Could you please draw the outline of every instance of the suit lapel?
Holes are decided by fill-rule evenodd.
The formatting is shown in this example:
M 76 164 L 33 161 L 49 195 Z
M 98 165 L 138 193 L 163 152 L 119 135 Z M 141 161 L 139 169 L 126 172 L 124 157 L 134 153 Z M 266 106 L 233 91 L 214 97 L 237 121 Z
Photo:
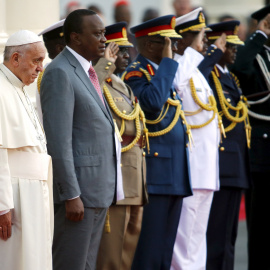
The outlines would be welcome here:
M 82 82 L 93 97 L 104 113 L 106 117 L 110 120 L 111 123 L 114 127 L 114 124 L 110 113 L 108 109 L 108 107 L 104 106 L 104 105 L 99 96 L 90 79 L 86 74 L 81 65 L 73 55 L 65 48 L 63 52 L 63 53 L 67 58 L 70 64 L 75 68 L 75 72 L 78 77 Z M 105 102 L 105 97 L 104 100 Z

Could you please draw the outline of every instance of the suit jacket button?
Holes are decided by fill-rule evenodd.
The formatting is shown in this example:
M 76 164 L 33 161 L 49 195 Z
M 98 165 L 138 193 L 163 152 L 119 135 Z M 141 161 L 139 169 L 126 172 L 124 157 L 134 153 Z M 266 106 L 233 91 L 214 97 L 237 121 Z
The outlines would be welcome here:
M 226 101 L 231 102 L 231 99 L 229 98 L 226 99 L 228 100 Z
M 107 66 L 104 68 L 107 70 L 110 68 Z
M 113 64 L 110 62 L 108 62 L 107 65 L 110 66 Z
M 176 96 L 176 92 L 173 92 L 173 96 L 175 97 Z
M 220 151 L 224 151 L 226 149 L 224 147 L 220 147 Z
M 268 134 L 264 133 L 266 134 L 263 134 L 263 138 L 265 139 L 268 138 Z
M 158 152 L 155 152 L 154 155 L 156 158 L 158 156 Z
M 189 145 L 189 144 L 187 142 L 186 147 L 187 149 Z

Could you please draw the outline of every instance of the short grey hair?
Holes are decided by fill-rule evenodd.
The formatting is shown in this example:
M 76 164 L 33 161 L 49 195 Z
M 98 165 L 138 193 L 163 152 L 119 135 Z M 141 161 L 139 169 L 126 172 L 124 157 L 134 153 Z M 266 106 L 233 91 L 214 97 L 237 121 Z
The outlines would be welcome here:
M 12 46 L 6 46 L 4 50 L 3 57 L 4 55 L 4 60 L 5 62 L 10 60 L 11 56 L 16 52 L 23 55 L 29 48 L 31 44 L 24 44 L 26 45 Z

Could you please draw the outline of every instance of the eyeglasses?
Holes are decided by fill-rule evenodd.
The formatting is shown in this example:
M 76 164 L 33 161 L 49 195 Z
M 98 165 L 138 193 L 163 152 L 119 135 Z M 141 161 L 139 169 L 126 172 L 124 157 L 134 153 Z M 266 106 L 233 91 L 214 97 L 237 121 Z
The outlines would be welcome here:
M 177 47 L 178 43 L 178 40 L 171 40 L 171 46 L 172 48 Z M 160 44 L 165 45 L 165 41 L 151 40 L 150 41 L 150 42 L 155 43 L 156 43 Z

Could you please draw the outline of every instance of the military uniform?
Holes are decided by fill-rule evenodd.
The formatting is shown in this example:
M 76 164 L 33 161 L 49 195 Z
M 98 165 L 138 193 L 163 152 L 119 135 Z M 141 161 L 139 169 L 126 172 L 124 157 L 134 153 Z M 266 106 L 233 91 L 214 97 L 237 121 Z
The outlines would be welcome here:
M 212 90 L 206 80 L 197 67 L 204 58 L 202 54 L 191 48 L 186 48 L 183 55 L 176 55 L 179 65 L 177 75 L 174 82 L 175 87 L 180 96 L 183 98 L 183 106 L 187 121 L 191 128 L 194 146 L 190 148 L 190 157 L 191 179 L 193 191 L 193 196 L 183 200 L 183 206 L 174 247 L 174 252 L 171 266 L 171 270 L 194 269 L 200 270 L 205 269 L 206 259 L 206 233 L 208 220 L 214 191 L 219 189 L 218 147 L 220 139 L 220 134 L 217 110 Z M 183 33 L 184 43 L 185 39 L 184 33 L 189 32 L 189 34 L 193 33 L 195 38 L 199 31 L 206 26 L 201 7 L 187 14 L 176 19 L 176 31 L 181 34 Z M 214 50 L 214 59 L 218 60 L 221 52 Z M 210 110 L 205 110 L 206 105 L 213 108 Z M 195 57 L 199 60 L 194 61 Z
M 169 58 L 164 57 L 159 64 L 153 62 L 147 59 L 140 53 L 135 61 L 128 68 L 125 77 L 125 81 L 132 89 L 135 95 L 139 100 L 147 121 L 147 127 L 149 131 L 150 153 L 146 152 L 147 174 L 147 184 L 149 196 L 149 204 L 144 207 L 144 211 L 142 225 L 142 229 L 134 259 L 132 269 L 140 270 L 147 269 L 169 269 L 170 266 L 174 242 L 181 210 L 182 198 L 192 194 L 190 183 L 188 153 L 188 138 L 186 132 L 185 119 L 179 117 L 181 110 L 181 102 L 179 97 L 172 86 L 173 81 L 178 66 L 177 62 Z M 154 19 L 132 28 L 131 29 L 136 38 L 143 36 L 165 36 L 179 38 L 174 29 L 174 16 L 169 15 Z
M 142 123 L 143 119 L 143 115 L 138 102 L 135 98 L 130 87 L 123 82 L 120 77 L 115 74 L 111 74 L 108 79 L 108 71 L 113 72 L 116 66 L 105 59 L 100 59 L 95 66 L 104 94 L 118 128 L 121 132 L 122 143 L 121 165 L 125 198 L 109 208 L 110 233 L 104 229 L 100 245 L 97 263 L 97 270 L 130 270 L 139 237 L 141 229 L 143 210 L 143 206 L 148 202 L 148 197 L 146 187 L 146 174 L 145 153 L 143 149 L 145 142 L 144 127 Z M 125 22 L 112 25 L 106 27 L 106 33 L 107 43 L 113 40 L 121 47 L 130 47 L 133 45 L 128 42 L 125 34 L 126 24 Z M 137 110 L 137 117 L 129 117 L 133 120 L 125 120 L 121 114 L 128 116 L 135 112 Z M 139 121 L 138 126 L 135 121 Z M 124 126 L 124 131 L 120 128 Z
M 220 184 L 221 186 L 220 191 L 215 192 L 212 205 L 208 224 L 207 237 L 207 261 L 206 270 L 213 270 L 217 269 L 224 270 L 226 269 L 231 270 L 234 268 L 234 252 L 237 233 L 239 213 L 242 191 L 250 187 L 250 183 L 249 162 L 247 145 L 250 138 L 245 135 L 249 135 L 250 129 L 247 113 L 247 106 L 241 99 L 241 91 L 238 84 L 237 79 L 234 75 L 229 73 L 228 69 L 217 64 L 211 73 L 207 68 L 202 71 L 208 77 L 209 83 L 214 92 L 220 114 L 222 115 L 222 119 L 226 133 L 226 136 L 220 144 L 219 153 Z M 244 44 L 239 39 L 237 35 L 237 31 L 240 21 L 229 21 L 208 26 L 213 30 L 207 34 L 208 39 L 213 42 L 223 33 L 225 33 L 228 46 L 234 46 Z M 239 116 L 235 113 L 239 107 Z M 234 110 L 230 109 L 229 106 L 234 106 Z
M 265 221 L 265 206 L 269 204 L 268 199 L 270 184 L 269 180 L 270 166 L 270 158 L 269 154 L 270 148 L 270 128 L 269 124 L 270 118 L 270 100 L 269 95 L 262 95 L 253 98 L 249 98 L 250 107 L 249 108 L 250 121 L 252 129 L 250 156 L 251 173 L 253 184 L 251 191 L 246 193 L 246 201 L 248 232 L 248 248 L 249 270 L 262 269 L 270 269 L 268 261 L 268 252 L 263 243 L 270 241 L 270 236 L 269 229 L 270 223 Z M 270 62 L 270 52 L 269 47 L 264 46 L 268 39 L 267 35 L 263 32 L 257 30 L 247 39 L 243 47 L 239 48 L 235 64 L 230 69 L 236 74 L 240 82 L 243 92 L 246 96 L 254 94 L 260 94 L 261 92 L 270 90 L 269 80 Z M 252 18 L 259 20 L 263 19 L 270 11 L 270 5 L 252 14 Z

